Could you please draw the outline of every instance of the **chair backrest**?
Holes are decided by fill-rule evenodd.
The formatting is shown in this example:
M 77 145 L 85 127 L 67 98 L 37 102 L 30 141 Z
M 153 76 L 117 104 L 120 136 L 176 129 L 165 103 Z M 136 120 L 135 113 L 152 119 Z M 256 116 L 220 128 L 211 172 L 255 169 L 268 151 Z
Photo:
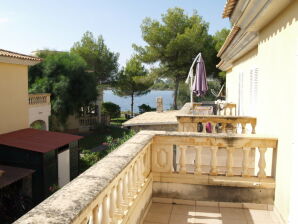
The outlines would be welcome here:
M 193 110 L 193 114 L 200 115 L 212 115 L 213 113 L 213 107 L 211 106 L 194 106 Z

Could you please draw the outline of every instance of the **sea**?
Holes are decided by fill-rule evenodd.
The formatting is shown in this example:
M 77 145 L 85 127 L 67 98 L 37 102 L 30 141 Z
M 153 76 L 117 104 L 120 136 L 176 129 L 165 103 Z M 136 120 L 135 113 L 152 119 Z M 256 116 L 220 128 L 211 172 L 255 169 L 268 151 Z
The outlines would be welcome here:
M 134 99 L 134 113 L 139 113 L 139 109 L 138 106 L 145 104 L 149 105 L 151 107 L 156 108 L 156 98 L 158 97 L 162 97 L 163 99 L 163 104 L 164 110 L 170 110 L 173 104 L 173 95 L 174 91 L 170 90 L 151 90 L 150 92 L 145 95 L 139 96 L 135 96 Z M 121 109 L 121 111 L 130 111 L 131 107 L 131 97 L 121 97 L 114 94 L 112 90 L 104 90 L 104 94 L 103 98 L 104 102 L 112 102 L 119 105 Z

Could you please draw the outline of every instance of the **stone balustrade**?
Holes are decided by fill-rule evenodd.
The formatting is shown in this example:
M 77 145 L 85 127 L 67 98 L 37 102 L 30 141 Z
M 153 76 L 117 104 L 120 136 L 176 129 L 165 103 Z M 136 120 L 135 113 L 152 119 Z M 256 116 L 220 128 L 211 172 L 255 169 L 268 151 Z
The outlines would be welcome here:
M 43 93 L 41 94 L 31 94 L 27 95 L 29 96 L 29 106 L 34 106 L 39 105 L 50 104 L 50 98 L 51 94 L 47 93 Z
M 248 185 L 254 188 L 270 187 L 274 189 L 275 161 L 277 142 L 276 138 L 268 138 L 255 135 L 245 135 L 209 134 L 154 131 L 141 131 L 125 143 L 61 189 L 16 221 L 17 224 L 34 224 L 53 223 L 60 224 L 75 223 L 84 224 L 91 223 L 95 224 L 100 223 L 104 224 L 111 223 L 142 223 L 142 219 L 146 213 L 151 201 L 153 189 L 153 181 L 161 182 L 229 186 Z M 234 153 L 239 148 L 243 153 L 242 168 L 241 175 L 235 175 L 232 164 L 235 162 Z M 255 176 L 249 172 L 251 155 L 253 150 L 259 151 L 260 155 L 257 175 Z M 274 155 L 271 175 L 265 172 L 266 163 L 265 154 L 271 148 Z M 225 169 L 223 175 L 218 168 L 220 162 L 219 154 L 223 149 L 226 153 L 224 157 Z M 209 171 L 203 167 L 204 151 L 211 151 L 211 159 L 206 161 L 210 166 Z M 188 150 L 195 150 L 195 157 L 188 158 Z M 194 170 L 189 170 L 188 161 L 193 162 Z M 174 163 L 178 160 L 178 165 Z
M 238 186 L 245 185 L 252 186 L 252 184 L 265 185 L 270 187 L 274 186 L 275 169 L 277 148 L 277 139 L 264 137 L 255 135 L 238 135 L 216 134 L 201 134 L 189 133 L 189 135 L 179 135 L 173 134 L 155 136 L 152 143 L 152 171 L 156 181 L 176 182 L 197 184 L 218 185 Z M 270 153 L 271 164 L 266 164 L 265 153 Z M 257 163 L 259 167 L 255 167 L 255 157 L 256 153 L 258 159 Z M 268 166 L 270 173 L 266 172 L 266 166 Z M 193 154 L 188 154 L 188 151 L 193 151 Z M 268 179 L 263 183 L 262 179 Z
M 255 127 L 256 129 L 256 118 L 252 117 L 236 116 L 226 116 L 204 115 L 177 115 L 178 127 L 178 131 L 185 132 L 197 132 L 208 133 L 206 132 L 213 133 L 226 133 L 230 132 L 233 133 L 246 134 L 250 130 L 251 135 L 256 133 Z
M 99 121 L 98 122 L 98 117 L 96 116 L 89 116 L 91 117 L 85 116 L 87 117 L 81 117 L 79 118 L 79 122 L 80 126 L 84 126 L 82 127 L 89 126 L 95 126 Z
M 235 117 L 236 113 L 236 104 L 231 103 L 228 103 L 224 104 L 224 105 L 222 110 L 218 110 L 218 113 L 216 114 L 220 115 L 227 116 L 227 115 L 232 116 L 234 115 Z

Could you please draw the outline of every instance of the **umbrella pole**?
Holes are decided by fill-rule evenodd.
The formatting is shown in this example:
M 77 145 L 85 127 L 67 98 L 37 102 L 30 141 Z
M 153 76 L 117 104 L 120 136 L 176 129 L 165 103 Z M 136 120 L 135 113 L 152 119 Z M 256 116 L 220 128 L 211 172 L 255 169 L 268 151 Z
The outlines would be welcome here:
M 193 114 L 193 108 L 194 110 L 193 105 L 193 94 L 192 87 L 193 81 L 193 77 L 191 77 L 190 88 L 190 98 L 192 111 Z

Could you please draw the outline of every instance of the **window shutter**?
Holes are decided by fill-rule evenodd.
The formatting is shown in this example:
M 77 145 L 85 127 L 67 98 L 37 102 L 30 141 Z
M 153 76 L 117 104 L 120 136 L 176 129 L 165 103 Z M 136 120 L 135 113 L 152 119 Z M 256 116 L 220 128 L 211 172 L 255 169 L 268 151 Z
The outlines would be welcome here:
M 251 110 L 250 108 L 250 113 L 252 116 L 256 116 L 257 110 L 257 105 L 258 87 L 258 82 L 259 82 L 258 78 L 259 70 L 258 68 L 255 68 L 250 70 L 250 104 Z
M 243 81 L 244 73 L 242 72 L 240 73 L 239 74 L 239 85 L 238 90 L 239 88 L 238 99 L 238 115 L 243 115 L 244 111 L 243 110 Z

